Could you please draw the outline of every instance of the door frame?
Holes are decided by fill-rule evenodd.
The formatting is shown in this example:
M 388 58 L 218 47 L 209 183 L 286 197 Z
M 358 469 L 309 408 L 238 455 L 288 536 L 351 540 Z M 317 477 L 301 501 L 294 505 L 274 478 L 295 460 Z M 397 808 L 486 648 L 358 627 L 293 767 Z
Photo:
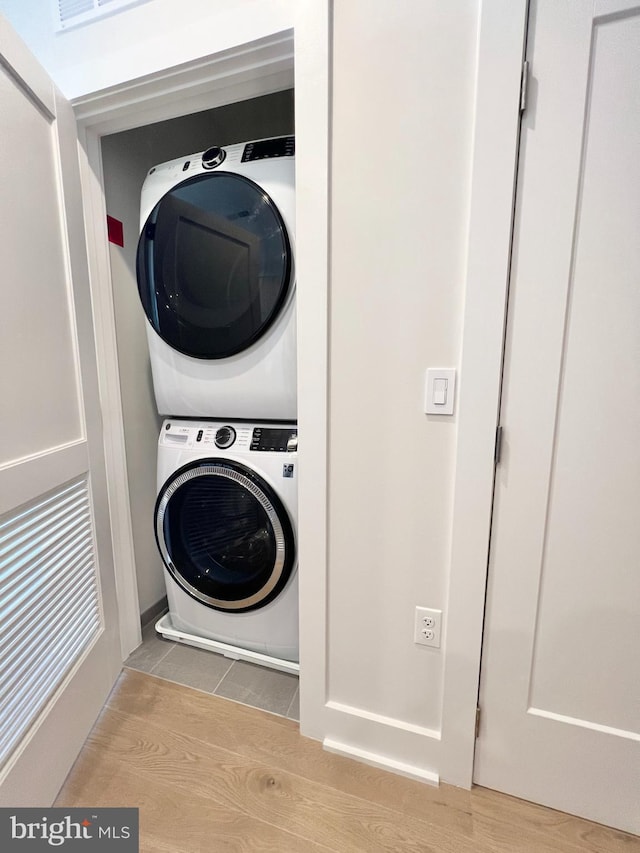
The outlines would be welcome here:
M 299 456 L 306 475 L 299 482 L 299 554 L 307 569 L 300 577 L 300 668 L 315 675 L 301 679 L 301 733 L 322 740 L 326 734 L 327 605 L 328 321 L 329 275 L 331 38 L 332 0 L 297 0 L 292 29 L 73 101 L 78 127 L 103 413 L 123 660 L 141 640 L 129 500 L 106 223 L 100 141 L 104 135 L 295 86 L 297 214 L 297 272 L 304 285 L 297 294 L 298 327 L 299 425 L 306 434 Z M 476 702 L 478 690 L 493 485 L 493 453 L 499 394 L 519 121 L 520 79 L 529 0 L 480 0 L 472 173 L 467 249 L 467 269 L 460 373 L 458 434 L 449 579 L 441 740 L 436 771 L 442 780 L 468 788 L 472 783 Z
M 529 0 L 482 0 L 479 24 L 472 177 L 467 250 L 467 269 L 460 366 L 459 400 L 446 639 L 447 663 L 444 674 L 442 722 L 443 749 L 441 779 L 469 789 L 473 781 L 476 726 L 495 471 L 494 456 L 499 412 L 521 116 L 521 76 L 525 55 Z

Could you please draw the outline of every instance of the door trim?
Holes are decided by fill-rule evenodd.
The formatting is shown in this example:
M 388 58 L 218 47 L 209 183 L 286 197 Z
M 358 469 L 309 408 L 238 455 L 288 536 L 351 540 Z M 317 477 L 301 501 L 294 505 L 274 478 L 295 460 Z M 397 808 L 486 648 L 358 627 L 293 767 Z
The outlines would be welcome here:
M 294 56 L 293 31 L 289 29 L 242 45 L 94 93 L 74 99 L 72 103 L 79 125 L 91 128 L 100 136 L 130 129 L 282 90 L 291 87 Z
M 442 721 L 443 752 L 440 776 L 444 781 L 467 788 L 472 785 L 475 730 L 494 475 L 494 454 L 500 387 L 520 118 L 520 88 L 529 0 L 491 0 L 482 3 L 479 30 L 471 197 L 461 363 L 450 568 L 445 646 L 449 665 L 445 667 Z

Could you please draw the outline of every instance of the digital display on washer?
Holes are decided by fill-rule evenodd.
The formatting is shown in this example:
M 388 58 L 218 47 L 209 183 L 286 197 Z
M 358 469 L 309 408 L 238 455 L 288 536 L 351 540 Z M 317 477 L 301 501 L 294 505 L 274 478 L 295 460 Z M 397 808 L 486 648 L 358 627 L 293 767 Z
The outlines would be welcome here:
M 297 429 L 283 428 L 277 428 L 255 427 L 252 436 L 250 449 L 253 451 L 267 451 L 290 452 L 297 449 Z
M 295 156 L 295 136 L 289 136 L 247 143 L 244 149 L 242 157 L 242 162 L 246 162 L 269 158 L 289 156 Z

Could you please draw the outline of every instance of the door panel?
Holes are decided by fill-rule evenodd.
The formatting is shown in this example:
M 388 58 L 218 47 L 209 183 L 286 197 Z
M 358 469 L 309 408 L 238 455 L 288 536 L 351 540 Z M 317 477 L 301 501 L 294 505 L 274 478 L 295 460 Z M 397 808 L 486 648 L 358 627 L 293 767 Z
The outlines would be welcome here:
M 41 102 L 26 97 L 16 80 L 4 72 L 0 82 L 0 115 L 12 117 L 3 123 L 2 135 L 4 215 L 2 221 L 2 241 L 21 261 L 5 280 L 6 293 L 3 298 L 0 342 L 1 380 L 0 392 L 6 417 L 0 436 L 0 465 L 78 440 L 82 431 L 75 347 L 62 236 L 62 223 L 52 202 L 58 195 L 59 166 L 56 149 L 52 144 L 52 117 Z M 24 186 L 32 181 L 33 194 Z M 20 418 L 8 416 L 20 411 Z
M 53 801 L 121 668 L 121 661 L 91 309 L 78 166 L 76 129 L 72 111 L 4 20 L 0 19 L 0 109 L 2 133 L 0 220 L 3 224 L 3 306 L 0 342 L 0 388 L 3 402 L 0 412 L 0 652 L 4 665 L 0 678 L 0 805 L 48 805 Z
M 631 831 L 640 832 L 640 680 L 640 573 L 640 527 L 637 520 L 640 503 L 640 182 L 640 3 L 620 2 L 579 2 L 564 4 L 543 0 L 533 4 L 528 53 L 532 64 L 534 102 L 524 120 L 501 422 L 505 432 L 505 451 L 497 475 L 481 691 L 482 722 L 474 777 L 478 783 Z

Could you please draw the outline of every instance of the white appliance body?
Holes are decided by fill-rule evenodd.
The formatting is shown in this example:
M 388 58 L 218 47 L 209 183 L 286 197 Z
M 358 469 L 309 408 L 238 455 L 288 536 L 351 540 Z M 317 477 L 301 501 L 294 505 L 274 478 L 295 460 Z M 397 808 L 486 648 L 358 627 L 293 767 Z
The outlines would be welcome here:
M 150 170 L 143 185 L 141 199 L 140 242 L 138 252 L 138 285 L 147 317 L 147 333 L 154 389 L 158 413 L 169 416 L 206 417 L 238 419 L 295 420 L 297 416 L 296 317 L 294 247 L 295 233 L 295 160 L 292 136 L 239 144 L 171 160 Z M 253 194 L 255 201 L 242 195 L 235 212 L 227 213 L 229 233 L 214 235 L 197 272 L 200 281 L 178 293 L 172 283 L 165 289 L 154 280 L 164 267 L 158 261 L 145 263 L 144 238 L 159 209 L 174 192 L 184 192 L 184 186 L 200 181 L 212 194 L 235 194 L 234 182 Z M 167 335 L 157 330 L 165 305 L 178 314 L 200 311 L 205 325 L 216 311 L 222 315 L 210 337 L 219 339 L 230 322 L 238 320 L 234 311 L 242 311 L 233 300 L 244 300 L 244 323 L 251 328 L 254 321 L 261 328 L 246 335 L 240 331 L 232 353 L 218 352 L 211 358 L 199 351 L 195 356 L 181 316 L 169 318 Z M 273 281 L 258 268 L 257 256 L 264 255 L 264 237 L 276 247 L 271 251 L 280 266 L 279 293 L 266 324 L 261 315 L 263 294 L 273 288 Z M 205 280 L 212 265 L 206 263 L 221 255 L 233 257 L 215 285 Z M 261 245 L 239 229 L 262 217 Z M 179 244 L 178 225 L 165 229 L 166 242 Z M 205 166 L 209 152 L 221 152 L 221 163 Z M 234 264 L 252 271 L 232 282 Z M 224 288 L 236 290 L 228 302 L 221 292 Z M 192 291 L 193 297 L 187 305 L 184 291 Z M 171 339 L 177 327 L 181 345 Z M 184 222 L 185 216 L 178 212 L 175 222 Z M 216 225 L 223 220 L 216 212 Z M 243 244 L 242 250 L 228 249 Z
M 296 546 L 297 524 L 297 433 L 295 425 L 175 420 L 165 420 L 160 434 L 158 452 L 158 497 L 155 516 L 156 536 L 163 560 L 171 623 L 179 631 L 288 661 L 298 661 L 298 571 Z M 232 595 L 222 604 L 227 610 L 211 605 L 212 574 L 228 572 L 234 589 L 238 589 L 237 574 L 242 571 L 245 556 L 263 548 L 265 536 L 274 541 L 273 558 L 265 558 L 264 586 L 235 602 Z M 223 434 L 226 444 L 234 433 L 232 444 L 223 450 L 215 442 Z M 275 432 L 275 442 L 288 449 L 266 450 Z M 254 525 L 252 513 L 254 505 L 263 523 Z M 234 552 L 225 566 L 225 551 Z M 266 589 L 266 604 L 259 601 Z M 255 574 L 255 563 L 246 573 Z M 271 562 L 277 569 L 271 575 Z

